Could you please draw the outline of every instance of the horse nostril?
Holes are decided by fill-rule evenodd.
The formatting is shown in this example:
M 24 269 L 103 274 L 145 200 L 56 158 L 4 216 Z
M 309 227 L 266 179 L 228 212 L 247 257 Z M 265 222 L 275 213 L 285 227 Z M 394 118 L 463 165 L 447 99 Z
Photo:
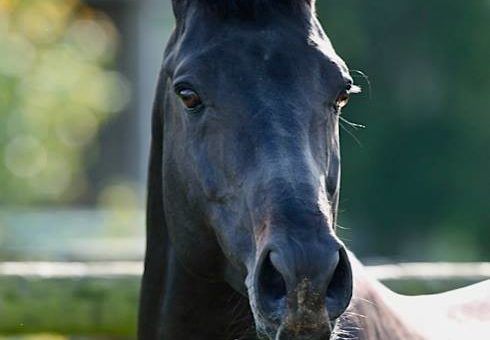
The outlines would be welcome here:
M 332 321 L 336 319 L 348 308 L 352 295 L 352 276 L 349 259 L 345 249 L 341 249 L 326 257 L 318 256 L 319 261 L 312 260 L 294 268 L 288 267 L 283 257 L 278 257 L 278 253 L 271 251 L 264 253 L 257 266 L 255 278 L 256 306 L 264 319 L 270 325 L 289 324 L 284 331 L 286 336 L 293 326 L 296 333 L 300 331 L 310 334 L 323 334 L 330 330 L 328 320 Z M 305 270 L 313 268 L 310 272 Z
M 350 302 L 352 295 L 352 273 L 349 260 L 346 251 L 342 248 L 339 252 L 339 261 L 328 286 L 326 300 L 328 315 L 331 320 L 338 318 L 347 308 Z
M 259 271 L 258 282 L 258 293 L 260 297 L 261 305 L 264 312 L 269 315 L 276 315 L 280 317 L 277 312 L 286 308 L 286 299 L 287 291 L 286 284 L 282 275 L 275 267 L 271 260 L 271 251 L 265 257 Z

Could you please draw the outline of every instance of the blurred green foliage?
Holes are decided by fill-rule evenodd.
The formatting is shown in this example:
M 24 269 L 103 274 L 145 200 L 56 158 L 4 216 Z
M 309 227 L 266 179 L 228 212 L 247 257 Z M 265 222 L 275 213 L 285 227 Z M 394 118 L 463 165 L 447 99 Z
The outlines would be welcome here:
M 357 72 L 352 73 L 357 83 L 364 88 L 364 95 L 352 99 L 344 114 L 347 119 L 367 125 L 366 129 L 356 131 L 344 124 L 358 139 L 358 144 L 345 130 L 342 137 L 343 175 L 340 225 L 346 228 L 343 235 L 359 254 L 430 260 L 490 260 L 490 114 L 490 2 L 485 0 L 471 1 L 397 1 L 325 0 L 317 2 L 320 19 L 338 52 L 353 70 L 361 70 L 369 77 L 371 86 Z
M 110 19 L 76 0 L 0 0 L 0 203 L 12 205 L 30 203 L 68 202 L 76 200 L 86 189 L 86 150 L 97 148 L 96 137 L 100 127 L 128 104 L 130 88 L 124 76 L 110 69 L 115 59 L 118 35 Z

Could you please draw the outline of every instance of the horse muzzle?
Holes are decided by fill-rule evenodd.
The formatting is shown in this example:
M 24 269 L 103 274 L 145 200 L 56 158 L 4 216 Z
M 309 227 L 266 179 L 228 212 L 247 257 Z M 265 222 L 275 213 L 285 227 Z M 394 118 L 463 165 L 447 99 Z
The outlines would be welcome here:
M 311 249 L 306 249 L 298 256 L 292 255 L 283 247 L 266 247 L 259 259 L 255 271 L 252 293 L 250 297 L 252 308 L 256 321 L 257 328 L 267 335 L 270 340 L 329 340 L 331 332 L 331 325 L 346 309 L 350 302 L 352 294 L 352 273 L 347 253 L 342 245 L 322 247 L 312 244 Z

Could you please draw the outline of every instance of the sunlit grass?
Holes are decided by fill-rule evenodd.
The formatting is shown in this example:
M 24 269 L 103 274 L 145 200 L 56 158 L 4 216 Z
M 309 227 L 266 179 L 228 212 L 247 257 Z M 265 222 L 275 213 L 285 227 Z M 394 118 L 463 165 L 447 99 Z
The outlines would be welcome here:
M 0 340 L 69 340 L 69 337 L 57 335 L 41 334 L 39 335 L 34 335 L 14 336 L 0 336 Z

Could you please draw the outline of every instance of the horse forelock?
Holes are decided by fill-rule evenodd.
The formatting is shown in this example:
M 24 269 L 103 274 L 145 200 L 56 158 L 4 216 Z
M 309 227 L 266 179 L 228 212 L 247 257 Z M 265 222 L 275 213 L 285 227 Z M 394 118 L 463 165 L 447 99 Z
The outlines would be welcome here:
M 208 8 L 225 16 L 253 16 L 266 10 L 282 8 L 286 8 L 292 11 L 297 11 L 306 8 L 310 10 L 314 9 L 315 0 L 196 0 Z

